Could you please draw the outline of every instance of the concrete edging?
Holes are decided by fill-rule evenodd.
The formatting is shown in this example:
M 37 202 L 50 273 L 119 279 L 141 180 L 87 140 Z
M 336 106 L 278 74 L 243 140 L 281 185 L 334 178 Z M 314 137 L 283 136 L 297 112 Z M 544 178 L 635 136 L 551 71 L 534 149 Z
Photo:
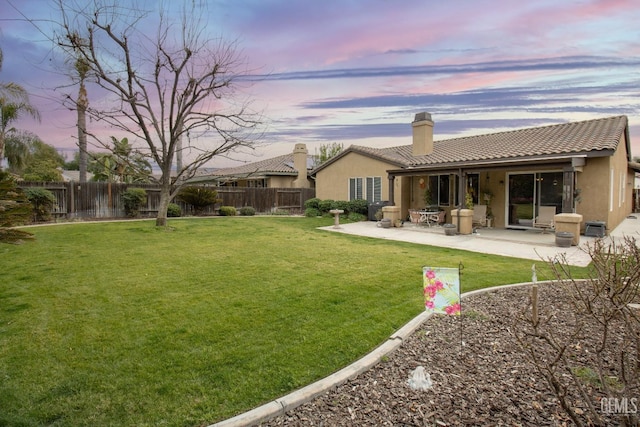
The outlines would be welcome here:
M 255 425 L 281 415 L 303 404 L 308 402 L 355 377 L 380 362 L 381 358 L 393 352 L 427 320 L 433 315 L 424 311 L 415 317 L 388 338 L 385 342 L 363 357 L 350 365 L 326 377 L 275 400 L 233 417 L 208 426 L 209 427 L 242 427 Z M 461 299 L 475 295 L 500 289 L 533 285 L 533 281 L 513 284 L 502 285 L 471 291 L 461 294 Z M 553 280 L 537 282 L 536 284 L 549 284 L 554 282 Z

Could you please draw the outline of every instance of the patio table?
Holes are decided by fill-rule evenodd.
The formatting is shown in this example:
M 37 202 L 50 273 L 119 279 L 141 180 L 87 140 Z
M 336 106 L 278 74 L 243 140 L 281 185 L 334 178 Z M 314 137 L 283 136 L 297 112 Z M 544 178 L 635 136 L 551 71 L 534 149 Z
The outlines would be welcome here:
M 421 210 L 417 212 L 420 214 L 420 223 L 424 223 L 428 225 L 429 227 L 433 225 L 438 223 L 439 219 L 439 211 L 433 211 Z

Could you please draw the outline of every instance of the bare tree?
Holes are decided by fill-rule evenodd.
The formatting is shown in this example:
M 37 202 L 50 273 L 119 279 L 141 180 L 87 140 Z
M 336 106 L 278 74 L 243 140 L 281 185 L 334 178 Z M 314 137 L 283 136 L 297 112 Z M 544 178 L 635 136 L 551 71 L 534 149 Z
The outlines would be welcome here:
M 197 169 L 213 158 L 253 145 L 252 134 L 260 123 L 258 115 L 249 109 L 249 103 L 238 99 L 236 88 L 242 65 L 235 44 L 207 37 L 204 8 L 206 3 L 188 2 L 182 12 L 177 14 L 160 9 L 156 21 L 154 13 L 94 0 L 90 6 L 72 6 L 73 2 L 57 0 L 60 13 L 59 32 L 55 35 L 58 46 L 63 49 L 68 57 L 73 56 L 87 65 L 98 86 L 107 92 L 107 97 L 86 107 L 87 116 L 133 135 L 132 142 L 144 141 L 144 147 L 137 149 L 156 163 L 161 173 L 159 180 L 161 188 L 160 203 L 156 226 L 166 226 L 168 203 L 178 192 L 182 183 L 196 173 Z M 179 170 L 174 170 L 174 160 L 180 149 L 184 163 Z M 68 96 L 66 102 L 78 103 L 73 97 Z M 95 135 L 88 133 L 96 141 L 100 141 Z
M 640 300 L 640 248 L 633 237 L 626 236 L 620 243 L 606 243 L 601 238 L 585 248 L 592 260 L 588 280 L 574 279 L 564 255 L 555 260 L 549 260 L 551 269 L 556 277 L 555 286 L 561 286 L 571 299 L 573 310 L 560 311 L 552 306 L 539 315 L 537 300 L 532 292 L 531 303 L 514 322 L 513 333 L 525 355 L 539 373 L 547 382 L 551 391 L 555 394 L 562 408 L 577 426 L 590 425 L 602 426 L 611 424 L 612 420 L 605 418 L 615 416 L 615 425 L 628 426 L 637 426 L 640 422 L 637 412 L 637 397 L 640 390 L 640 318 L 636 306 Z M 610 410 L 606 405 L 614 401 L 613 407 L 620 403 L 620 413 L 608 414 Z M 565 331 L 560 326 L 563 322 L 568 326 Z

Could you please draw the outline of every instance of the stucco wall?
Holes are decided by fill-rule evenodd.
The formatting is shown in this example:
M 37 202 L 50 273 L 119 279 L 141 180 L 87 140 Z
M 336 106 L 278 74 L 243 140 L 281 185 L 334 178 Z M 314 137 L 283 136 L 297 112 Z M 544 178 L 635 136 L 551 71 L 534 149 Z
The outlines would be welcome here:
M 612 157 L 588 158 L 583 171 L 577 175 L 577 187 L 581 190 L 581 202 L 577 204 L 576 212 L 583 215 L 582 229 L 584 230 L 584 221 L 605 221 L 609 231 L 616 227 L 622 220 L 632 212 L 632 199 L 633 173 L 629 172 L 625 139 L 623 137 L 619 144 L 618 149 Z M 620 197 L 622 192 L 624 196 Z
M 316 197 L 324 200 L 328 199 L 337 200 L 348 200 L 349 196 L 349 179 L 359 177 L 363 178 L 370 177 L 381 177 L 381 200 L 386 201 L 389 197 L 389 187 L 387 170 L 392 169 L 393 165 L 356 153 L 349 153 L 342 157 L 318 172 L 316 176 Z M 394 191 L 398 192 L 398 186 Z M 396 194 L 396 198 L 400 197 Z
M 294 186 L 293 183 L 296 177 L 286 176 L 271 176 L 268 180 L 268 188 L 290 188 Z

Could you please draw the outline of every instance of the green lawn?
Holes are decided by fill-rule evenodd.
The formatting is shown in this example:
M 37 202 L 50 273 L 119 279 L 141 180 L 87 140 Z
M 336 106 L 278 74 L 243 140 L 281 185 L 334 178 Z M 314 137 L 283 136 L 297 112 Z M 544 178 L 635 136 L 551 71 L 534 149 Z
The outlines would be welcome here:
M 76 224 L 31 228 L 37 239 L 21 245 L 0 245 L 0 426 L 65 425 L 148 425 L 193 426 L 210 424 L 266 402 L 338 370 L 371 350 L 422 310 L 421 266 L 455 267 L 463 262 L 462 290 L 531 280 L 531 261 L 318 231 L 317 226 L 332 225 L 332 218 L 237 217 L 170 220 L 171 230 L 157 229 L 152 221 Z M 547 280 L 548 269 L 538 261 L 538 280 Z

